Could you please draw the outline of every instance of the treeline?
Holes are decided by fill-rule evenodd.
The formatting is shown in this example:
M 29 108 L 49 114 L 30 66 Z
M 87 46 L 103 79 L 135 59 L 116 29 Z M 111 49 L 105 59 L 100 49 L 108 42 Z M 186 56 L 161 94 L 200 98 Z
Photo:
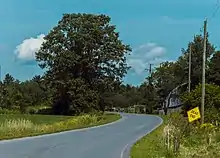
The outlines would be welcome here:
M 50 96 L 49 91 L 43 82 L 42 77 L 40 76 L 36 76 L 31 80 L 29 80 L 22 82 L 16 79 L 12 76 L 10 74 L 6 74 L 2 82 L 0 82 L 0 112 L 3 113 L 13 113 L 17 112 L 26 113 L 34 113 L 35 106 L 36 107 L 40 108 L 49 107 L 50 103 Z M 33 111 L 28 111 L 29 109 Z
M 183 108 L 182 112 L 185 116 L 187 111 L 197 106 L 201 108 L 201 97 L 202 89 L 201 90 L 202 75 L 203 48 L 204 39 L 202 35 L 196 35 L 191 42 L 189 42 L 186 49 L 182 49 L 182 55 L 174 62 L 166 62 L 162 63 L 160 67 L 156 68 L 156 70 L 152 76 L 155 88 L 158 88 L 157 95 L 164 101 L 165 98 L 173 88 L 184 83 L 188 83 L 189 63 L 189 58 L 190 46 L 191 48 L 191 56 L 192 60 L 191 67 L 191 92 L 189 93 L 187 89 L 177 96 L 181 100 L 183 104 Z M 206 121 L 214 121 L 218 120 L 220 121 L 219 117 L 220 111 L 220 100 L 219 102 L 220 96 L 220 81 L 219 83 L 220 77 L 220 51 L 215 49 L 217 48 L 209 41 L 207 34 L 207 40 L 206 46 L 207 44 L 206 55 L 207 58 L 206 63 L 206 83 L 205 106 L 205 117 Z
M 42 114 L 54 114 L 54 111 L 51 111 L 50 107 L 54 108 L 52 90 L 48 87 L 46 82 L 43 76 L 38 75 L 33 77 L 33 79 L 22 82 L 16 79 L 12 76 L 10 74 L 6 74 L 2 82 L 0 82 L 0 94 L 1 98 L 0 103 L 0 113 L 28 113 L 33 114 L 37 113 Z M 135 105 L 143 105 L 140 107 L 146 107 L 146 111 L 141 110 L 140 112 L 145 113 L 152 113 L 153 109 L 161 106 L 156 107 L 154 103 L 150 103 L 150 99 L 149 95 L 155 96 L 155 94 L 151 93 L 148 83 L 143 83 L 141 86 L 137 87 L 131 85 L 127 85 L 123 84 L 117 85 L 117 90 L 113 92 L 107 92 L 103 93 L 102 98 L 102 102 L 105 109 L 110 111 L 114 108 L 118 109 L 126 109 Z M 80 106 L 74 108 L 84 108 Z M 130 112 L 135 111 L 131 109 Z M 99 104 L 96 105 L 99 106 Z
M 44 76 L 34 76 L 33 79 L 21 82 L 9 74 L 6 74 L 2 82 L 0 82 L 0 94 L 1 98 L 0 103 L 1 113 L 13 113 L 17 112 L 33 114 L 59 114 L 56 108 L 57 105 L 54 102 L 53 90 L 48 86 L 47 82 L 44 78 Z M 148 91 L 148 85 L 145 83 L 139 87 L 131 86 L 132 85 L 119 84 L 115 85 L 115 91 L 109 91 L 105 92 L 100 96 L 103 97 L 99 101 L 103 104 L 103 108 L 110 111 L 114 108 L 126 109 L 135 105 L 148 105 L 146 111 L 142 112 L 151 113 L 154 107 L 150 105 L 149 94 L 153 91 Z M 81 102 L 79 102 L 78 106 L 70 107 L 72 111 L 66 114 L 80 114 L 80 112 L 90 112 L 95 109 L 97 110 L 101 110 L 100 103 L 95 105 L 90 109 L 89 105 L 87 105 L 89 111 L 84 111 L 85 106 L 84 108 L 81 104 Z M 85 89 L 84 93 L 79 93 L 76 95 L 81 95 L 82 98 L 85 95 L 86 91 Z M 52 106 L 52 111 L 50 110 Z M 75 112 L 80 111 L 79 113 Z
M 1 84 L 0 99 L 0 106 L 4 109 L 18 109 L 22 112 L 26 112 L 31 110 L 31 114 L 37 112 L 29 107 L 51 107 L 49 112 L 41 108 L 40 113 L 48 113 L 60 115 L 76 115 L 89 112 L 102 111 L 116 107 L 127 108 L 136 105 L 143 105 L 144 109 L 143 113 L 151 113 L 158 108 L 161 108 L 164 103 L 167 96 L 172 89 L 181 84 L 188 81 L 188 61 L 190 45 L 192 52 L 192 70 L 191 81 L 192 91 L 196 89 L 201 82 L 202 76 L 202 67 L 203 39 L 202 35 L 196 35 L 193 40 L 188 44 L 186 49 L 182 49 L 182 55 L 174 62 L 163 62 L 154 71 L 140 86 L 124 85 L 122 81 L 130 67 L 127 65 L 126 58 L 132 50 L 129 45 L 125 44 L 120 40 L 118 31 L 116 33 L 116 26 L 110 24 L 110 17 L 104 15 L 82 14 L 64 14 L 62 18 L 58 23 L 45 37 L 45 41 L 40 49 L 36 54 L 36 59 L 39 65 L 46 72 L 41 76 L 35 76 L 32 80 L 21 82 L 15 79 L 8 73 Z M 207 64 L 206 81 L 213 86 L 220 86 L 220 66 L 218 61 L 220 60 L 220 54 L 210 42 L 207 35 Z M 193 106 L 191 101 L 195 99 L 199 100 L 199 94 L 191 96 L 187 92 L 180 96 L 187 110 Z M 216 102 L 211 104 L 218 104 Z

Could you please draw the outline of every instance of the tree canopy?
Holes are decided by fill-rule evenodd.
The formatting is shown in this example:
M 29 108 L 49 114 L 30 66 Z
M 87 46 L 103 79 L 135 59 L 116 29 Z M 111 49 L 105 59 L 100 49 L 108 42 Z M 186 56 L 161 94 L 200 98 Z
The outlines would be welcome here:
M 101 104 L 103 98 L 102 94 L 106 92 L 114 89 L 113 83 L 120 82 L 122 78 L 126 73 L 128 69 L 125 56 L 131 49 L 129 45 L 123 44 L 119 37 L 119 33 L 115 31 L 116 27 L 110 24 L 110 17 L 104 15 L 82 14 L 64 14 L 62 19 L 58 23 L 58 25 L 53 28 L 45 38 L 46 42 L 44 42 L 40 50 L 36 54 L 36 58 L 41 68 L 47 69 L 46 76 L 49 83 L 54 90 L 54 99 L 53 97 L 54 105 L 54 110 L 63 114 L 68 114 L 70 110 L 74 113 L 87 112 L 91 110 L 99 109 L 104 110 L 104 105 Z M 95 105 L 97 104 L 101 105 L 98 107 Z

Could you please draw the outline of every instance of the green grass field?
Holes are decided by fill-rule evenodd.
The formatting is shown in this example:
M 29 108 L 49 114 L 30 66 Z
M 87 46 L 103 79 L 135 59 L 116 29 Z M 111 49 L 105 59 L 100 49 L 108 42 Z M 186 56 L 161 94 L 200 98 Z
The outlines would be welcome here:
M 69 130 L 82 128 L 95 126 L 104 124 L 112 122 L 117 120 L 121 118 L 121 116 L 117 114 L 92 115 L 88 115 L 76 116 L 73 117 L 69 116 L 62 116 L 40 115 L 23 115 L 19 114 L 13 115 L 9 115 L 3 114 L 5 115 L 0 115 L 0 140 L 5 139 L 17 138 L 21 137 L 32 136 L 51 133 L 64 131 Z

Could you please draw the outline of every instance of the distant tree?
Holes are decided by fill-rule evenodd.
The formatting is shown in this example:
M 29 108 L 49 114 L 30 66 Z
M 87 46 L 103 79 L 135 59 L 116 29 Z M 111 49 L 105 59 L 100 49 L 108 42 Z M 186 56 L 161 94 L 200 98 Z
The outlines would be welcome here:
M 177 85 L 179 81 L 177 79 L 178 74 L 175 72 L 177 68 L 176 64 L 173 62 L 167 62 L 169 61 L 165 62 L 161 63 L 160 67 L 159 68 L 158 66 L 152 75 L 153 83 L 157 89 L 158 95 L 164 100 L 172 89 Z
M 148 82 L 144 82 L 144 84 L 143 82 L 139 88 L 139 92 L 141 97 L 141 101 L 140 99 L 139 104 L 144 105 L 145 105 L 146 113 L 152 113 L 155 108 L 156 108 L 157 104 L 157 95 L 155 87 L 153 84 L 149 84 Z
M 37 82 L 35 83 L 40 83 L 42 79 L 43 78 L 39 75 L 35 75 L 32 79 L 32 81 Z
M 8 72 L 5 76 L 5 77 L 3 81 L 4 84 L 7 85 L 13 84 L 15 80 Z
M 201 36 L 203 35 L 196 35 L 191 43 L 190 41 L 186 50 L 184 49 L 182 49 L 183 55 L 179 57 L 178 61 L 177 59 L 177 64 L 179 67 L 178 71 L 177 71 L 179 79 L 183 78 L 182 79 L 182 83 L 188 81 L 188 63 L 190 46 L 191 44 L 192 56 L 192 62 L 191 82 L 192 88 L 193 88 L 200 83 L 201 83 L 202 75 L 202 70 L 203 52 L 203 48 L 204 38 Z M 210 42 L 207 35 L 207 44 L 206 42 L 207 48 L 206 52 L 207 62 L 209 62 L 210 57 L 214 54 L 215 50 L 215 48 Z
M 210 61 L 208 74 L 208 81 L 217 85 L 220 85 L 220 51 L 217 51 L 213 56 Z
M 187 49 L 182 49 L 182 55 L 174 62 L 165 62 L 161 63 L 160 67 L 157 67 L 155 71 L 153 72 L 152 77 L 153 85 L 154 83 L 157 92 L 158 98 L 157 102 L 162 106 L 166 98 L 171 91 L 177 86 L 182 84 L 186 82 L 188 82 L 188 77 L 189 55 L 190 47 L 191 45 L 192 55 L 192 62 L 191 79 L 191 83 L 192 89 L 201 82 L 202 70 L 202 66 L 203 43 L 204 39 L 203 39 L 202 35 L 196 35 L 193 40 L 193 41 L 188 43 Z M 207 63 L 209 63 L 209 60 L 215 51 L 215 50 L 214 46 L 210 43 L 207 35 Z

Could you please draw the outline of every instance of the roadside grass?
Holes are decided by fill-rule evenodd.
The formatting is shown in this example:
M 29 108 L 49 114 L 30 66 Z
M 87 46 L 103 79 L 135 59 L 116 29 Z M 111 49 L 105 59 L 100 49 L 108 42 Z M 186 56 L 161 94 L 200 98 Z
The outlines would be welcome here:
M 37 115 L 21 114 L 4 114 L 0 115 L 0 123 L 4 122 L 8 120 L 20 120 L 18 119 L 28 120 L 35 124 L 51 124 L 59 121 L 63 121 L 73 118 L 70 116 L 60 116 L 52 115 L 54 116 L 48 115 Z
M 165 138 L 166 129 L 172 127 L 168 125 L 168 121 L 172 120 L 169 115 L 167 116 L 162 116 L 164 121 L 162 125 L 158 127 L 158 128 L 135 143 L 131 149 L 130 156 L 132 158 L 216 158 L 220 157 L 220 131 L 219 127 L 215 127 L 212 125 L 207 123 L 202 126 L 198 124 L 190 124 L 187 128 L 187 132 L 183 136 L 180 142 L 180 147 L 178 152 L 174 154 L 173 138 L 174 138 L 172 134 L 176 134 L 171 132 L 170 139 L 170 143 L 169 150 L 167 144 L 165 144 L 166 136 Z M 178 130 L 178 126 L 174 126 L 174 131 L 175 133 L 177 128 Z M 172 121 L 176 123 L 182 123 L 177 121 L 178 119 Z
M 211 124 L 207 123 L 204 124 L 196 127 L 195 126 L 191 128 L 192 132 L 190 132 L 189 136 L 187 136 L 183 139 L 182 144 L 181 144 L 179 153 L 177 157 L 180 158 L 219 158 L 220 156 L 220 131 L 219 127 L 215 127 Z
M 130 157 L 133 158 L 161 158 L 165 155 L 167 154 L 165 149 L 164 148 L 163 144 L 163 140 L 161 136 L 161 135 L 163 132 L 163 130 L 168 121 L 168 117 L 164 116 L 161 116 L 161 117 L 163 120 L 163 124 L 161 125 L 149 134 L 145 136 L 141 139 L 136 142 L 132 147 L 130 153 Z
M 44 134 L 54 133 L 64 131 L 83 128 L 95 126 L 113 122 L 121 118 L 122 117 L 118 114 L 112 114 L 106 113 L 103 115 L 87 114 L 80 116 L 62 116 L 40 115 L 24 115 L 20 114 L 8 115 L 0 115 L 0 140 L 7 139 L 17 138 L 30 136 L 34 136 Z

